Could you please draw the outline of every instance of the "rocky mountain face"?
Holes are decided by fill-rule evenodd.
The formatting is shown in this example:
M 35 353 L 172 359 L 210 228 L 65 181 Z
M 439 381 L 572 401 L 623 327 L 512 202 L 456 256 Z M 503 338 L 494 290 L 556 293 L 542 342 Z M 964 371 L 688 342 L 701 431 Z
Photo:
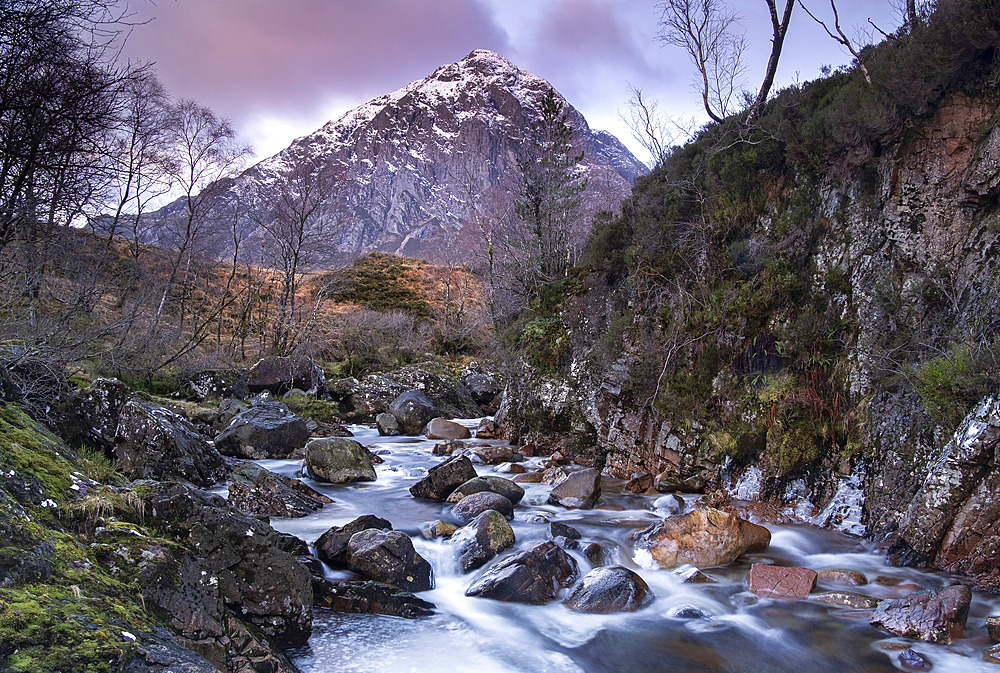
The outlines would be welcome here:
M 890 367 L 912 378 L 917 369 L 888 359 L 910 335 L 941 333 L 946 325 L 975 325 L 985 335 L 997 312 L 997 261 L 1000 257 L 1000 128 L 996 127 L 997 98 L 959 94 L 949 97 L 876 159 L 874 169 L 846 186 L 831 178 L 818 185 L 797 184 L 790 193 L 810 196 L 809 220 L 821 223 L 807 261 L 813 290 L 827 292 L 824 313 L 851 325 L 842 363 L 845 394 L 858 429 L 851 451 L 818 453 L 788 474 L 774 469 L 773 456 L 781 447 L 770 425 L 781 402 L 778 368 L 756 367 L 757 380 L 744 376 L 745 394 L 768 402 L 745 406 L 738 422 L 709 427 L 684 414 L 654 408 L 650 389 L 640 396 L 631 388 L 632 374 L 646 358 L 636 333 L 649 317 L 637 315 L 619 339 L 620 348 L 611 365 L 596 371 L 589 365 L 624 311 L 629 289 L 618 274 L 590 273 L 582 290 L 565 301 L 560 314 L 571 346 L 564 371 L 546 374 L 522 360 L 497 416 L 507 436 L 571 451 L 582 447 L 604 458 L 606 475 L 627 479 L 646 473 L 642 488 L 662 482 L 661 490 L 714 490 L 750 503 L 769 518 L 802 520 L 887 542 L 890 562 L 943 569 L 973 577 L 979 587 L 996 592 L 1000 584 L 997 484 L 1000 477 L 1000 415 L 996 394 L 986 396 L 957 427 L 931 414 L 914 390 L 888 384 Z M 718 389 L 735 378 L 731 364 L 720 363 L 705 377 L 712 382 L 704 404 L 719 404 Z M 782 217 L 781 207 L 772 203 L 769 217 L 759 223 L 761 234 Z M 961 367 L 939 383 L 942 390 L 958 390 Z M 660 391 L 670 385 L 657 366 L 651 377 Z M 798 306 L 786 312 L 786 326 L 807 307 Z M 679 346 L 673 352 L 689 358 L 691 352 Z M 764 434 L 745 431 L 756 422 Z M 756 459 L 747 460 L 746 453 L 760 451 Z
M 322 225 L 328 254 L 353 256 L 374 250 L 440 261 L 449 256 L 448 250 L 465 226 L 475 230 L 475 238 L 482 238 L 473 219 L 508 209 L 522 182 L 519 161 L 530 155 L 542 97 L 551 87 L 545 80 L 520 69 L 497 53 L 477 49 L 459 62 L 441 66 L 428 77 L 366 103 L 247 170 L 230 189 L 230 195 L 244 188 L 277 186 L 301 166 L 330 171 L 334 179 L 314 221 Z M 578 216 L 582 227 L 588 227 L 591 215 L 600 209 L 614 209 L 630 192 L 633 178 L 648 171 L 617 138 L 607 132 L 591 130 L 584 116 L 559 96 L 573 132 L 572 145 L 584 155 L 578 170 L 588 181 Z M 247 222 L 243 231 L 253 240 L 253 225 Z

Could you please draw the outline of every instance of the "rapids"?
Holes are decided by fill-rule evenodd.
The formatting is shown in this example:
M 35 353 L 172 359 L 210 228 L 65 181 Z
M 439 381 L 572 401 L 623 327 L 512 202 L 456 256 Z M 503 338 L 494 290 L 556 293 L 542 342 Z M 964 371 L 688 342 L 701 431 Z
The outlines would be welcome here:
M 520 484 L 527 491 L 511 523 L 518 541 L 510 554 L 545 540 L 548 521 L 561 521 L 582 532 L 582 543 L 597 541 L 605 548 L 608 565 L 620 564 L 639 572 L 657 597 L 650 606 L 635 613 L 588 615 L 571 612 L 558 601 L 540 607 L 466 597 L 463 592 L 485 568 L 463 576 L 458 569 L 453 546 L 446 540 L 425 540 L 420 528 L 436 519 L 448 519 L 449 504 L 414 499 L 407 489 L 443 458 L 431 454 L 435 441 L 410 437 L 379 437 L 371 427 L 352 426 L 356 439 L 383 457 L 375 482 L 338 486 L 303 480 L 335 501 L 318 512 L 301 519 L 271 519 L 272 526 L 312 543 L 331 526 L 344 524 L 365 513 L 383 517 L 411 536 L 418 552 L 434 566 L 435 588 L 417 595 L 437 605 L 435 616 L 417 620 L 380 616 L 341 614 L 317 608 L 310 644 L 290 653 L 303 673 L 363 673 L 638 672 L 875 672 L 900 670 L 899 650 L 908 646 L 930 660 L 937 673 L 964 673 L 1000 670 L 982 660 L 982 651 L 990 644 L 983 624 L 986 616 L 1000 613 L 1000 598 L 975 592 L 964 638 L 947 647 L 896 637 L 870 626 L 866 617 L 851 616 L 851 610 L 814 602 L 762 599 L 748 592 L 743 582 L 752 562 L 769 561 L 815 569 L 848 568 L 862 572 L 871 580 L 880 575 L 929 588 L 947 587 L 951 578 L 944 574 L 889 566 L 870 542 L 810 525 L 769 525 L 773 542 L 765 553 L 748 555 L 729 565 L 705 570 L 715 584 L 684 584 L 673 571 L 643 569 L 632 559 L 631 534 L 657 520 L 653 497 L 622 493 L 622 481 L 604 478 L 598 510 L 568 510 L 546 503 L 550 485 Z M 848 590 L 880 597 L 898 596 L 908 591 L 873 583 L 859 588 L 820 582 L 816 590 Z M 299 476 L 299 461 L 265 459 L 260 465 L 288 476 Z M 582 575 L 591 567 L 582 554 L 573 550 Z M 352 577 L 351 572 L 327 570 L 328 577 Z M 479 474 L 492 474 L 492 466 L 476 466 Z M 474 429 L 479 419 L 457 421 Z

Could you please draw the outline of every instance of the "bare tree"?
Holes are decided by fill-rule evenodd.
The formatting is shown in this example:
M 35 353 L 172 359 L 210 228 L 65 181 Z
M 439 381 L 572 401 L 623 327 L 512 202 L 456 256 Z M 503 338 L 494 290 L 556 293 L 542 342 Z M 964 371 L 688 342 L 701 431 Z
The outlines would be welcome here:
M 738 100 L 747 66 L 744 60 L 744 53 L 748 45 L 745 35 L 734 33 L 742 18 L 729 10 L 722 0 L 663 0 L 656 5 L 661 11 L 659 39 L 665 43 L 683 48 L 687 52 L 699 75 L 699 88 L 705 110 L 713 121 L 720 122 L 734 111 L 733 106 Z M 760 89 L 747 108 L 747 120 L 754 120 L 760 113 L 772 87 L 795 0 L 787 0 L 783 13 L 779 16 L 775 0 L 764 0 L 767 4 L 772 25 L 772 47 Z
M 321 263 L 328 262 L 336 250 L 336 236 L 342 232 L 343 222 L 333 197 L 342 172 L 341 167 L 307 156 L 294 156 L 289 149 L 284 157 L 291 161 L 288 170 L 269 177 L 273 179 L 255 184 L 251 217 L 260 227 L 262 255 L 276 275 L 279 288 L 272 328 L 271 349 L 278 354 L 287 354 L 294 350 L 303 335 L 299 332 L 309 321 L 308 316 L 302 314 L 298 296 L 302 274 L 316 270 Z
M 626 111 L 619 114 L 620 118 L 625 122 L 633 136 L 652 157 L 651 168 L 655 167 L 665 160 L 673 146 L 684 141 L 692 136 L 695 128 L 695 121 L 667 116 L 658 110 L 658 101 L 648 99 L 640 88 L 630 85 L 631 96 L 627 104 Z
M 852 42 L 843 31 L 840 25 L 839 16 L 834 0 L 830 1 L 834 19 L 834 27 L 835 33 L 820 19 L 811 12 L 806 5 L 799 0 L 799 3 L 802 8 L 814 21 L 820 25 L 831 38 L 846 48 L 856 60 L 863 73 L 868 84 L 872 86 L 872 79 L 861 55 Z

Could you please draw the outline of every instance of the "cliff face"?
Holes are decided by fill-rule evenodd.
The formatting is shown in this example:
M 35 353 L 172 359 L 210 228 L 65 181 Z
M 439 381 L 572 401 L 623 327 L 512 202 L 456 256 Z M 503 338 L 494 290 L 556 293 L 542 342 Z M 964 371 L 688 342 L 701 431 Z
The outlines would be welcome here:
M 997 97 L 956 95 L 947 100 L 871 163 L 874 168 L 847 185 L 830 180 L 797 182 L 771 203 L 751 234 L 765 240 L 788 213 L 790 203 L 808 203 L 807 227 L 815 236 L 805 263 L 808 287 L 797 291 L 802 303 L 774 309 L 758 334 L 791 341 L 789 325 L 822 296 L 822 315 L 842 326 L 834 369 L 842 388 L 822 401 L 798 401 L 799 416 L 783 422 L 780 406 L 822 388 L 801 386 L 788 393 L 779 389 L 792 366 L 779 345 L 750 351 L 742 371 L 725 359 L 700 376 L 711 383 L 702 394 L 704 410 L 673 410 L 657 403 L 665 388 L 682 385 L 667 366 L 672 356 L 695 368 L 705 361 L 704 351 L 675 338 L 670 351 L 660 343 L 658 359 L 652 359 L 643 336 L 657 317 L 638 311 L 619 337 L 618 353 L 597 371 L 590 365 L 636 299 L 636 277 L 607 284 L 608 274 L 589 275 L 582 293 L 565 301 L 560 315 L 572 340 L 572 360 L 561 376 L 522 372 L 509 389 L 500 417 L 511 436 L 573 446 L 573 428 L 584 428 L 582 444 L 591 438 L 609 476 L 627 479 L 636 473 L 665 474 L 673 482 L 699 479 L 733 498 L 768 501 L 774 513 L 891 541 L 890 561 L 926 565 L 974 576 L 984 588 L 998 589 L 999 505 L 993 494 L 1000 483 L 1000 417 L 995 400 L 988 396 L 957 429 L 945 420 L 955 407 L 932 415 L 911 384 L 919 365 L 904 357 L 930 342 L 947 351 L 945 332 L 986 336 L 997 312 L 997 265 L 1000 258 L 1000 134 Z M 788 441 L 811 442 L 813 435 L 776 431 L 796 427 L 810 403 L 824 420 L 813 453 L 796 446 L 798 463 L 782 463 Z M 720 348 L 742 341 L 722 329 L 707 340 Z M 633 382 L 644 366 L 649 384 L 643 389 Z M 851 418 L 851 433 L 839 430 L 844 418 Z

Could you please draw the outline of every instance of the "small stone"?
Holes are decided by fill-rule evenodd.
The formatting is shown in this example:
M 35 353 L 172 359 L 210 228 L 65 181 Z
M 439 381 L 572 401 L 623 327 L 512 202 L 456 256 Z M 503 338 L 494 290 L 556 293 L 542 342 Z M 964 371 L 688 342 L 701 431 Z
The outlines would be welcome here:
M 569 477 L 569 473 L 563 466 L 554 466 L 546 469 L 542 474 L 542 482 L 551 485 L 557 485 Z
M 599 543 L 591 542 L 586 545 L 582 550 L 585 557 L 592 566 L 597 567 L 605 565 L 606 561 L 603 547 Z
M 902 650 L 898 656 L 901 668 L 907 671 L 930 671 L 933 667 L 932 663 L 922 655 L 909 648 Z
M 436 443 L 431 452 L 435 455 L 449 455 L 462 449 L 468 448 L 469 445 L 464 441 L 456 439 L 452 439 Z
M 759 596 L 781 598 L 806 598 L 815 586 L 817 573 L 805 568 L 776 566 L 765 564 L 753 564 L 747 577 L 746 581 L 751 592 Z
M 509 500 L 513 506 L 519 503 L 524 496 L 524 490 L 513 481 L 502 477 L 488 475 L 471 478 L 457 487 L 449 495 L 446 501 L 456 503 L 467 496 L 482 492 L 492 492 L 503 496 Z
M 525 457 L 533 457 L 536 449 L 535 445 L 533 443 L 529 443 L 522 446 L 518 449 L 518 453 Z
M 527 472 L 527 468 L 518 463 L 506 462 L 507 463 L 502 463 L 494 468 L 494 472 L 505 474 L 522 474 Z
M 534 471 L 515 475 L 511 480 L 515 483 L 542 483 L 543 479 L 543 472 L 539 471 Z
M 706 613 L 696 606 L 690 605 L 682 605 L 674 608 L 668 612 L 668 616 L 675 619 L 698 619 L 706 617 Z
M 575 540 L 579 540 L 581 538 L 581 534 L 575 528 L 559 522 L 551 522 L 549 525 L 549 533 L 551 537 L 563 537 Z
M 873 609 L 878 607 L 880 600 L 870 596 L 849 592 L 840 592 L 834 591 L 809 595 L 810 600 L 836 605 L 846 606 L 855 609 Z
M 464 573 L 483 566 L 501 552 L 513 547 L 515 540 L 514 532 L 501 513 L 493 510 L 487 510 L 480 514 L 452 538 L 458 546 L 458 561 Z
M 836 568 L 838 569 L 829 569 L 818 571 L 818 580 L 823 581 L 836 582 L 849 584 L 853 586 L 863 586 L 868 584 L 868 579 L 864 574 L 853 570 Z
M 470 460 L 464 456 L 455 456 L 429 469 L 427 476 L 416 483 L 409 490 L 414 497 L 438 500 L 444 500 L 460 485 L 476 477 L 476 471 Z
M 425 538 L 431 539 L 442 538 L 451 538 L 458 529 L 456 526 L 442 520 L 435 520 L 422 529 L 421 532 Z
M 382 413 L 375 417 L 376 428 L 380 436 L 396 436 L 400 434 L 400 428 L 396 419 L 392 414 L 386 413 Z
M 986 649 L 984 652 L 983 658 L 985 662 L 1000 664 L 1000 644 L 994 645 Z
M 692 565 L 686 565 L 677 568 L 673 572 L 685 583 L 713 583 L 716 581 Z
M 1000 640 L 1000 616 L 987 616 L 984 626 L 986 627 L 989 637 L 994 640 Z
M 679 496 L 675 494 L 669 494 L 656 499 L 653 503 L 654 508 L 658 513 L 669 516 L 683 513 L 685 506 L 684 500 Z

